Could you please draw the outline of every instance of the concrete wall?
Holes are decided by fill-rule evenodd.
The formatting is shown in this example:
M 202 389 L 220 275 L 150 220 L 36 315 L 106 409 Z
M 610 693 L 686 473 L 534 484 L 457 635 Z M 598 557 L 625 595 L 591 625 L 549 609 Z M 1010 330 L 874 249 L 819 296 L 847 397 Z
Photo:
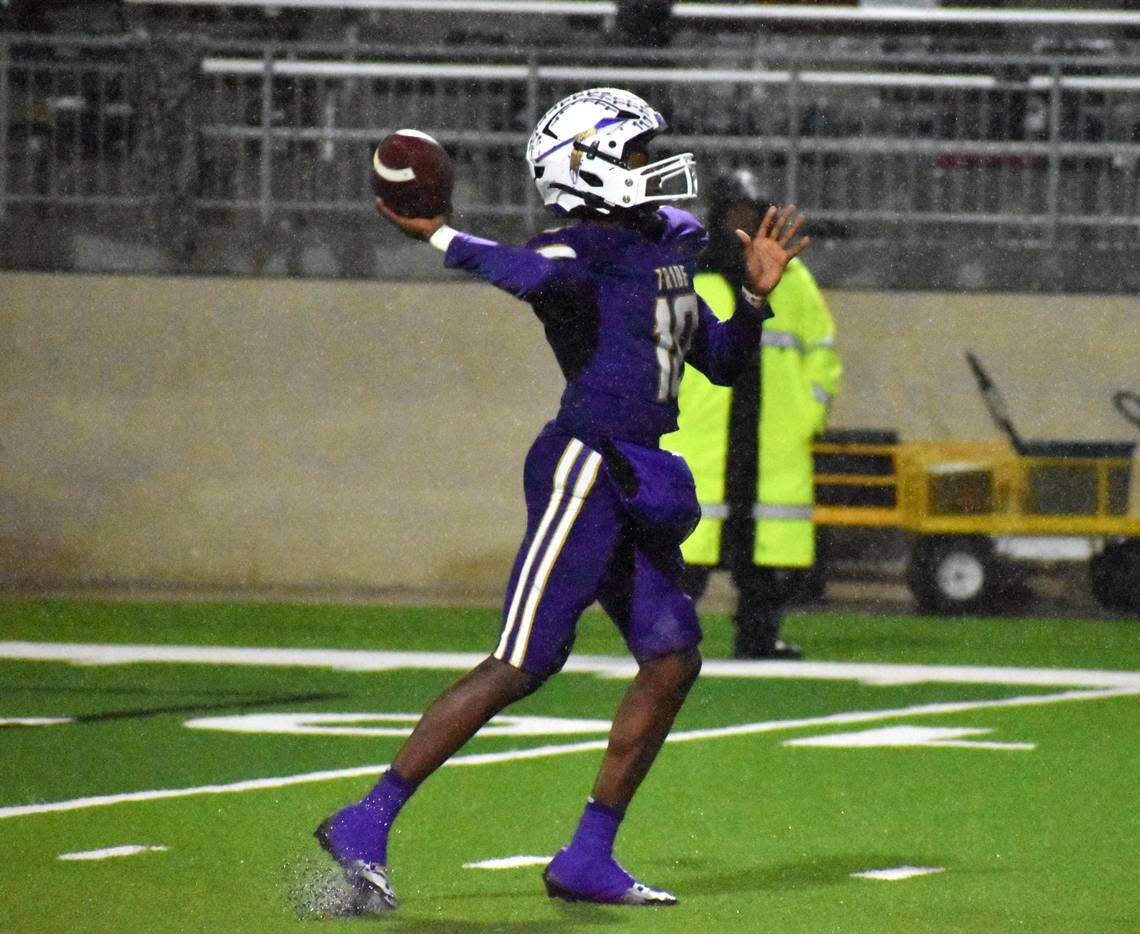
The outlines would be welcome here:
M 1140 300 L 1133 296 L 1052 296 L 1001 294 L 845 292 L 828 293 L 846 366 L 843 389 L 832 410 L 833 425 L 893 427 L 906 439 L 986 438 L 997 434 L 963 354 L 973 349 L 1002 391 L 1019 434 L 1029 439 L 1139 440 L 1140 432 L 1117 414 L 1110 399 L 1121 388 L 1140 392 Z
M 0 583 L 128 582 L 212 586 L 356 588 L 373 591 L 489 594 L 501 589 L 521 528 L 520 471 L 529 440 L 555 409 L 561 379 L 528 308 L 476 283 L 395 284 L 278 279 L 155 278 L 3 273 L 0 277 Z M 1140 304 L 1133 298 L 832 292 L 847 374 L 833 414 L 833 426 L 896 428 L 904 438 L 992 437 L 994 433 L 961 352 L 977 350 L 1006 393 L 1013 416 L 1026 437 L 1135 440 L 1139 434 L 1112 410 L 1109 397 L 1116 388 L 1140 389 Z

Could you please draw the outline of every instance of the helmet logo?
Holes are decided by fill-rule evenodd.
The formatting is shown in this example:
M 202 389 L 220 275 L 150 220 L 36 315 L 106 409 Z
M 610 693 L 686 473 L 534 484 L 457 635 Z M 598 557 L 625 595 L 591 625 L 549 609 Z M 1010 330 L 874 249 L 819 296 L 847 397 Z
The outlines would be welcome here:
M 592 135 L 596 133 L 596 128 L 590 128 L 576 135 L 574 144 L 570 158 L 570 175 L 572 180 L 576 182 L 578 180 L 583 154 L 583 149 L 579 147 L 580 143 Z

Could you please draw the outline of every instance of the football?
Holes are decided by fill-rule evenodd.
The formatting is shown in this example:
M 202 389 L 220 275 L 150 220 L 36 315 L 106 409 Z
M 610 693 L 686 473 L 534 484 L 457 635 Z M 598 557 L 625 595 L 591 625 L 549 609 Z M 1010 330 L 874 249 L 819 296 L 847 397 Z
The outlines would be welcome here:
M 373 149 L 370 176 L 373 191 L 389 207 L 397 213 L 406 217 L 429 217 L 450 213 L 454 177 L 450 158 L 441 145 L 429 135 L 414 129 L 401 129 L 386 137 Z

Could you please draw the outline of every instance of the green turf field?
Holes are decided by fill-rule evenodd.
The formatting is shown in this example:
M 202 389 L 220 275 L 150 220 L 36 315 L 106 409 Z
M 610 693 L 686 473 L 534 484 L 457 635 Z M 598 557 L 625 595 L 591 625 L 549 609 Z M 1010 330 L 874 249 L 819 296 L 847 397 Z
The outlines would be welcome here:
M 678 907 L 653 910 L 554 904 L 543 895 L 537 862 L 567 841 L 592 781 L 608 721 L 629 673 L 620 643 L 599 615 L 585 619 L 571 667 L 426 782 L 397 823 L 390 852 L 401 909 L 372 919 L 327 917 L 330 871 L 310 832 L 327 813 L 366 790 L 402 740 L 397 733 L 467 662 L 448 653 L 480 653 L 495 644 L 495 610 L 251 604 L 88 602 L 10 598 L 0 602 L 0 840 L 0 932 L 265 932 L 346 929 L 497 931 L 1046 932 L 1140 931 L 1140 821 L 1135 791 L 1140 768 L 1140 624 L 1131 620 L 935 619 L 826 612 L 790 616 L 785 633 L 810 649 L 808 662 L 732 664 L 724 659 L 730 629 L 724 617 L 708 617 L 705 672 L 618 836 L 618 858 L 645 881 L 678 892 Z M 898 879 L 864 878 L 855 873 L 906 868 L 930 870 Z M 535 858 L 514 869 L 470 865 L 522 857 Z

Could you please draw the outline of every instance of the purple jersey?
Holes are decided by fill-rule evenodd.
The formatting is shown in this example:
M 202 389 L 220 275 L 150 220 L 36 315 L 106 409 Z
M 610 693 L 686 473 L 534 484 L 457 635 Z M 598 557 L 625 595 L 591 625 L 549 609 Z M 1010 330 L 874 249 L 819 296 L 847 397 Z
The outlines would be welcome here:
M 555 423 L 567 433 L 593 444 L 602 439 L 618 439 L 656 447 L 661 435 L 677 428 L 677 391 L 686 360 L 716 383 L 728 386 L 759 343 L 761 316 L 747 304 L 721 323 L 691 287 L 697 256 L 706 242 L 705 230 L 692 214 L 664 206 L 643 229 L 589 222 L 539 235 L 523 247 L 510 247 L 461 233 L 452 239 L 445 257 L 447 267 L 467 269 L 532 305 L 567 382 Z

